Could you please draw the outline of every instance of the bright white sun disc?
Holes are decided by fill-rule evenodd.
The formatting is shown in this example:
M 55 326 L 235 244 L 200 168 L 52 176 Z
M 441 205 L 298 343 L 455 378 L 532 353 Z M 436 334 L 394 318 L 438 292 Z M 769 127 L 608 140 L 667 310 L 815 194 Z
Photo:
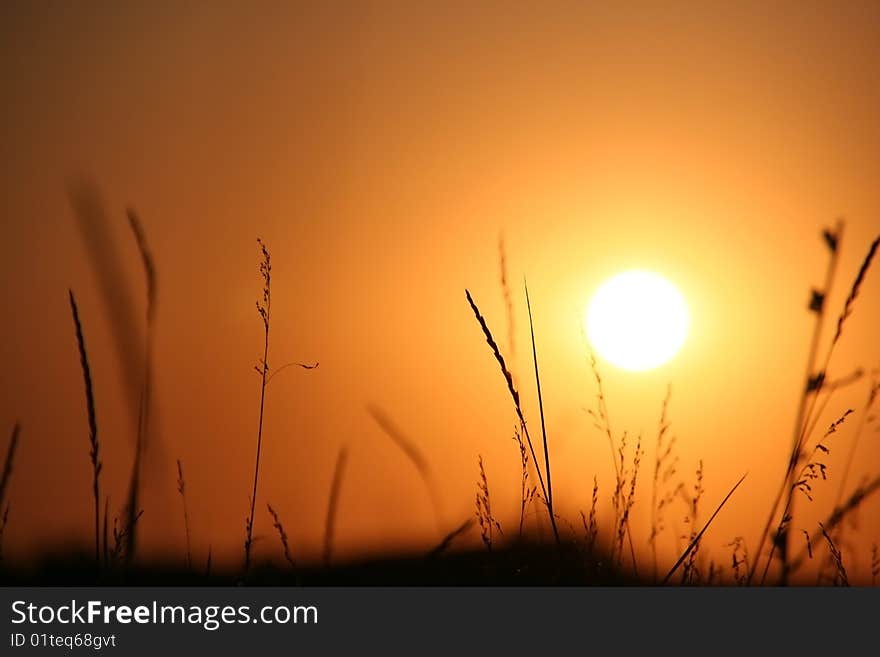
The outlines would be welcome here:
M 686 302 L 678 288 L 665 278 L 650 271 L 634 270 L 619 274 L 605 281 L 597 290 L 589 303 L 586 313 L 586 327 L 588 340 L 602 358 L 621 368 L 632 371 L 643 371 L 657 367 L 667 362 L 680 350 L 687 336 L 690 320 Z

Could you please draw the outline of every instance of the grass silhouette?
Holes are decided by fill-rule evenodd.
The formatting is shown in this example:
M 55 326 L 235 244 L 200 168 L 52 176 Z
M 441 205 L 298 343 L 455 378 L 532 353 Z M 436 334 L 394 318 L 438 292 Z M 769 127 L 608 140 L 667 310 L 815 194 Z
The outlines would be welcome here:
M 443 524 L 435 475 L 422 451 L 377 406 L 367 406 L 369 414 L 414 467 L 428 491 L 443 538 L 425 553 L 389 554 L 381 558 L 341 563 L 333 561 L 339 507 L 350 450 L 344 445 L 337 454 L 327 499 L 322 556 L 314 563 L 300 558 L 275 506 L 265 503 L 284 560 L 281 567 L 254 558 L 255 526 L 263 451 L 266 387 L 275 374 L 293 364 L 311 370 L 319 364 L 290 363 L 271 371 L 268 363 L 271 320 L 272 259 L 266 243 L 258 240 L 263 291 L 256 305 L 263 327 L 262 357 L 255 368 L 260 378 L 260 399 L 253 478 L 245 527 L 243 568 L 226 570 L 213 567 L 210 547 L 204 569 L 193 561 L 190 519 L 182 461 L 177 460 L 177 491 L 181 498 L 186 546 L 184 558 L 173 561 L 142 561 L 135 554 L 143 453 L 149 442 L 153 328 L 156 303 L 156 269 L 139 217 L 132 210 L 127 214 L 146 274 L 147 312 L 144 348 L 127 360 L 142 362 L 134 465 L 122 519 L 115 517 L 110 532 L 109 495 L 101 496 L 102 463 L 95 403 L 95 383 L 89 366 L 83 326 L 72 290 L 69 296 L 85 390 L 94 518 L 94 550 L 88 558 L 78 545 L 41 556 L 32 566 L 0 562 L 0 576 L 5 583 L 204 584 L 239 582 L 254 584 L 546 584 L 569 585 L 612 584 L 785 584 L 822 548 L 835 585 L 851 584 L 841 546 L 844 520 L 880 488 L 880 476 L 861 483 L 848 493 L 846 485 L 857 439 L 880 392 L 880 383 L 873 380 L 864 408 L 846 411 L 815 441 L 812 435 L 827 402 L 842 383 L 828 380 L 827 373 L 842 334 L 853 313 L 880 244 L 880 236 L 871 244 L 835 322 L 827 350 L 820 357 L 819 348 L 828 319 L 826 307 L 840 256 L 844 224 L 821 233 L 830 254 L 823 289 L 812 289 L 809 309 L 814 315 L 813 336 L 808 350 L 805 383 L 799 398 L 791 450 L 757 548 L 749 550 L 741 536 L 733 540 L 729 572 L 722 576 L 712 562 L 707 573 L 699 565 L 700 546 L 715 519 L 734 498 L 746 475 L 737 480 L 698 529 L 704 493 L 701 461 L 692 486 L 677 481 L 678 459 L 668 417 L 671 387 L 663 398 L 650 477 L 650 533 L 646 541 L 650 562 L 640 564 L 631 527 L 632 509 L 640 501 L 638 476 L 644 453 L 641 436 L 614 435 L 597 360 L 590 353 L 589 362 L 597 386 L 596 409 L 589 411 L 598 429 L 608 440 L 615 477 L 610 496 L 614 515 L 609 531 L 601 531 L 598 523 L 599 485 L 594 475 L 590 511 L 580 513 L 583 539 L 555 505 L 551 471 L 553 452 L 546 425 L 532 302 L 524 280 L 541 435 L 539 451 L 529 430 L 517 381 L 470 289 L 464 296 L 503 378 L 517 418 L 513 436 L 519 451 L 520 510 L 517 530 L 504 531 L 492 508 L 486 462 L 479 456 L 474 515 L 450 527 Z M 830 439 L 854 413 L 861 417 L 837 487 L 833 512 L 812 530 L 791 531 L 797 494 L 812 500 L 816 483 L 830 476 L 821 457 L 832 449 Z M 655 541 L 665 528 L 664 515 L 677 497 L 686 498 L 690 531 L 686 544 L 669 567 L 662 568 Z M 17 423 L 12 431 L 0 485 L 0 556 L 4 532 L 9 532 L 7 492 L 20 433 Z M 84 230 L 100 242 L 104 217 L 96 201 L 87 195 L 78 199 Z M 513 305 L 503 239 L 499 239 L 501 284 L 507 318 L 508 348 L 513 351 Z M 525 535 L 524 526 L 532 506 L 540 507 L 533 517 L 552 531 L 552 541 Z M 485 549 L 456 550 L 459 540 L 477 526 Z M 108 303 L 113 303 L 116 283 L 107 280 L 117 266 L 92 255 L 111 272 L 102 279 Z M 119 313 L 120 343 L 131 344 L 128 306 Z M 871 553 L 871 581 L 875 584 L 880 570 L 880 557 L 875 543 Z M 769 579 L 775 565 L 779 573 L 778 581 Z M 799 553 L 793 539 L 804 540 Z

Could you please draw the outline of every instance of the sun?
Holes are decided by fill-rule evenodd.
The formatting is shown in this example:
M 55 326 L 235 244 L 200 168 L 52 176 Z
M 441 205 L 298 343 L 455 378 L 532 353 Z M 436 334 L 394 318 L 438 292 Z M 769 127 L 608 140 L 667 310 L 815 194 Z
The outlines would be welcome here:
M 588 340 L 601 357 L 616 366 L 629 371 L 643 371 L 655 368 L 667 362 L 676 355 L 683 345 L 689 331 L 690 317 L 685 299 L 676 286 L 661 275 L 649 271 L 633 270 L 618 274 L 602 283 L 589 302 L 585 315 L 585 322 Z

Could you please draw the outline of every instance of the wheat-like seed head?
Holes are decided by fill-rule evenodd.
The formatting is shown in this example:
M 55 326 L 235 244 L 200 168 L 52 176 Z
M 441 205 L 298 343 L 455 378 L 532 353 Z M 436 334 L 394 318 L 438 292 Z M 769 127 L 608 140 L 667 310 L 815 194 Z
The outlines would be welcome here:
M 860 289 L 877 251 L 880 246 L 880 235 L 872 243 L 866 256 L 859 270 L 850 292 L 845 302 L 843 310 L 838 318 L 836 330 L 834 337 L 832 341 L 832 345 L 838 341 L 842 334 L 844 323 L 853 311 L 854 304 L 859 294 Z
M 291 555 L 288 536 L 285 530 L 278 514 L 268 502 L 267 507 L 269 513 L 273 520 L 273 526 L 277 531 L 282 544 L 284 557 L 291 567 L 296 567 L 295 562 Z

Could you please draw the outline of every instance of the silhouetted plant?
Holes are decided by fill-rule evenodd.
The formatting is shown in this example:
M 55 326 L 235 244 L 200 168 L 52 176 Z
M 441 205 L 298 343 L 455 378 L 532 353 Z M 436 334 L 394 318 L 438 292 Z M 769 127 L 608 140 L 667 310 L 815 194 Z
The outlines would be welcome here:
M 285 530 L 278 514 L 271 505 L 267 503 L 267 509 L 273 521 L 273 526 L 278 533 L 282 545 L 284 558 L 293 569 L 297 566 L 290 552 L 289 541 L 288 536 Z
M 334 469 L 328 501 L 327 513 L 325 523 L 323 561 L 325 566 L 329 565 L 332 555 L 338 506 L 341 488 L 348 456 L 348 449 L 343 445 L 338 453 Z
M 93 386 L 84 337 L 77 306 L 73 292 L 69 290 L 69 298 L 76 335 L 84 381 L 89 432 L 90 456 L 93 474 L 93 488 L 94 508 L 95 556 L 96 568 L 100 568 L 101 561 L 100 544 L 100 502 L 99 479 L 103 466 L 100 460 L 98 434 Z
M 478 456 L 479 474 L 479 478 L 477 484 L 477 491 L 475 499 L 476 515 L 479 525 L 482 540 L 488 551 L 492 551 L 494 540 L 494 533 L 496 530 L 499 534 L 503 534 L 500 524 L 493 515 L 487 477 L 484 468 L 482 456 Z
M 177 489 L 182 501 L 182 505 L 186 545 L 186 566 L 189 571 L 192 567 L 191 544 L 190 527 L 188 509 L 186 495 L 186 485 L 181 460 L 177 458 L 177 469 L 178 473 L 177 484 Z
M 271 256 L 265 244 L 258 237 L 262 257 L 259 267 L 260 274 L 263 279 L 263 284 L 262 300 L 256 301 L 256 306 L 264 327 L 264 350 L 262 359 L 255 368 L 261 378 L 259 418 L 253 486 L 249 516 L 246 521 L 245 556 L 245 572 L 250 568 L 253 537 L 255 504 L 257 499 L 262 440 L 266 385 L 269 370 L 268 355 L 271 308 Z

